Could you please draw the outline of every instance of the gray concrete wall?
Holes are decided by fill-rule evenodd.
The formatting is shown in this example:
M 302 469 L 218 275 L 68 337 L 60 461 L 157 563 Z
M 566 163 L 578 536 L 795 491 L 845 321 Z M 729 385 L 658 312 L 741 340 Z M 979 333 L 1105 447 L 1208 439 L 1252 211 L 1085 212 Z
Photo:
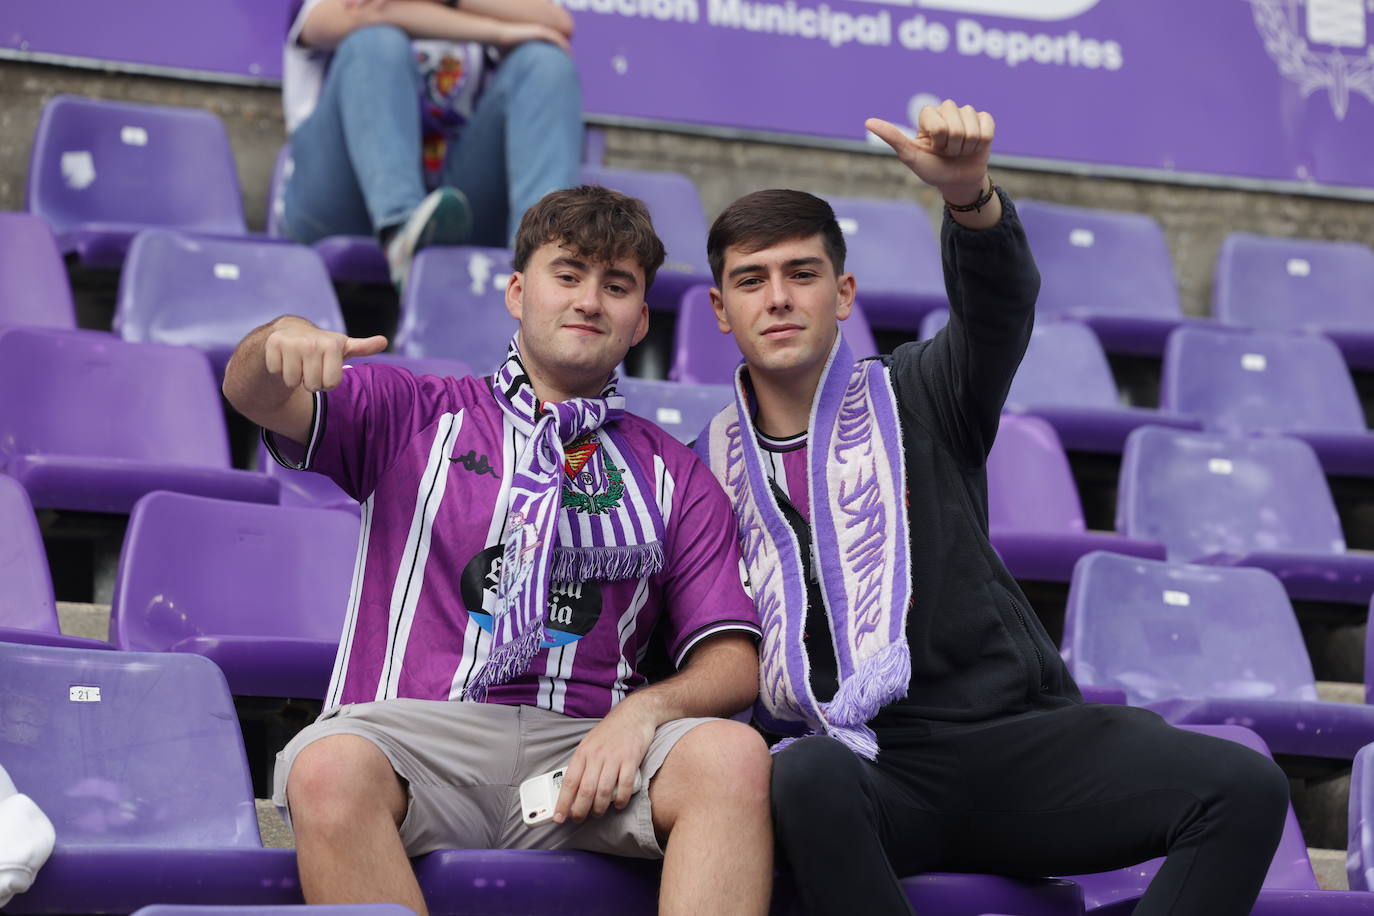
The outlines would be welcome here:
M 1280 194 L 1191 187 L 1152 182 L 1092 178 L 999 168 L 995 178 L 1013 195 L 1077 205 L 1144 212 L 1160 220 L 1168 238 L 1185 311 L 1207 315 L 1214 258 L 1221 240 L 1231 230 L 1374 243 L 1374 205 Z M 235 150 L 250 228 L 260 229 L 264 223 L 266 191 L 274 156 L 284 134 L 277 91 L 271 89 L 234 87 L 151 77 L 139 77 L 0 60 L 0 209 L 22 208 L 29 147 L 43 102 L 61 92 L 120 99 L 207 108 L 224 120 Z M 890 157 L 635 129 L 607 128 L 605 165 L 681 171 L 696 181 L 709 219 L 741 193 L 784 184 L 822 194 L 907 197 L 921 202 L 936 217 L 939 201 Z

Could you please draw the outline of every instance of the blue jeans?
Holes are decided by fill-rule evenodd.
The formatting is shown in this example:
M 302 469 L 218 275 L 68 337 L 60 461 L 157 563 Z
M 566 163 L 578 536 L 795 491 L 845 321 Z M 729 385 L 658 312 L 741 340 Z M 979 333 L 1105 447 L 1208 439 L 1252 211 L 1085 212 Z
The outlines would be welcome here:
M 293 239 L 306 244 L 331 235 L 371 235 L 401 224 L 426 194 L 421 168 L 420 77 L 407 35 L 393 26 L 370 26 L 351 33 L 334 53 L 317 107 L 291 134 L 293 171 L 285 187 L 284 231 Z M 474 220 L 473 244 L 500 246 L 511 244 L 524 212 L 548 192 L 577 184 L 582 150 L 581 91 L 573 62 L 562 50 L 545 42 L 530 42 L 509 51 L 489 79 L 472 118 L 446 153 L 442 183 L 461 189 L 472 205 Z

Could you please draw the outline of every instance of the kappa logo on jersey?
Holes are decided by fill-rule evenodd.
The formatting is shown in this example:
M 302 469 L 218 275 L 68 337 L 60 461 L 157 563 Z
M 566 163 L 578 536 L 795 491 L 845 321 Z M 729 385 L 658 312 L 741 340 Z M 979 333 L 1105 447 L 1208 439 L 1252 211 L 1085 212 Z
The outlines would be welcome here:
M 592 630 L 601 614 L 602 596 L 600 585 L 594 581 L 576 583 L 551 584 L 547 611 L 545 617 L 546 638 L 540 648 L 552 648 L 575 642 Z M 499 603 L 498 594 L 504 562 L 504 546 L 499 544 L 487 548 L 472 558 L 463 569 L 460 585 L 464 606 L 478 625 L 489 632 L 492 628 L 492 615 Z

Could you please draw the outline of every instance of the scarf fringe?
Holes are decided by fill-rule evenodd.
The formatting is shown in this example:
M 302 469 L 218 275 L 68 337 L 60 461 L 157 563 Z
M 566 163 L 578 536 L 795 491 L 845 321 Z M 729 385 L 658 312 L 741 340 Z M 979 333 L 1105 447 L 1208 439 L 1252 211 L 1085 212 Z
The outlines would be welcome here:
M 479 702 L 485 701 L 488 689 L 492 686 L 506 682 L 525 673 L 546 637 L 544 624 L 542 619 L 527 631 L 516 636 L 509 641 L 494 649 L 480 671 L 464 691 L 463 699 Z
M 891 702 L 907 695 L 911 676 L 911 662 L 907 641 L 903 638 L 886 646 L 874 655 L 860 663 L 854 674 L 842 680 L 834 697 L 822 707 L 828 722 L 839 728 L 852 728 L 863 725 L 877 710 Z
M 657 540 L 645 544 L 592 547 L 566 547 L 561 545 L 555 546 L 550 578 L 550 582 L 565 583 L 597 580 L 610 581 L 637 579 L 659 573 L 664 567 L 665 561 L 663 541 Z

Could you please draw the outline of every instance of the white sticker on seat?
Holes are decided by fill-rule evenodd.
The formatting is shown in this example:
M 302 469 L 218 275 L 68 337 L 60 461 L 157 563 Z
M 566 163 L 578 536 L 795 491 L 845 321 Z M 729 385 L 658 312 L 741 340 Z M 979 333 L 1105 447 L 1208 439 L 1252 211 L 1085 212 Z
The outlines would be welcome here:
M 96 177 L 92 154 L 88 151 L 69 151 L 62 153 L 60 163 L 63 180 L 68 187 L 75 190 L 82 190 L 89 186 L 95 181 Z
M 1267 359 L 1264 354 L 1250 353 L 1242 354 L 1241 363 L 1243 370 L 1255 372 L 1264 372 L 1267 368 Z
M 656 411 L 656 419 L 659 424 L 680 424 L 682 421 L 682 416 L 679 409 L 668 407 L 659 407 Z
M 142 127 L 134 125 L 127 125 L 121 128 L 120 137 L 122 142 L 127 145 L 136 146 L 146 146 L 148 142 L 148 132 Z
M 72 702 L 101 702 L 101 688 L 98 686 L 71 686 L 69 689 L 69 700 Z
M 1086 248 L 1094 246 L 1095 241 L 1095 236 L 1092 230 L 1080 228 L 1071 231 L 1069 237 L 1070 244 L 1076 247 L 1082 247 Z
M 1311 271 L 1311 266 L 1308 260 L 1301 258 L 1289 258 L 1286 264 L 1287 271 L 1290 276 L 1299 277 L 1305 277 L 1310 275 Z
M 1175 590 L 1165 590 L 1163 593 L 1163 599 L 1164 603 L 1172 606 L 1178 606 L 1185 607 L 1190 605 L 1190 595 L 1186 592 Z
M 1212 473 L 1222 475 L 1227 475 L 1232 474 L 1234 469 L 1231 460 L 1223 458 L 1213 458 L 1208 460 L 1208 470 Z
M 230 280 L 237 280 L 240 276 L 240 271 L 238 265 L 231 263 L 215 263 L 213 269 L 214 275 L 217 279 Z
M 842 233 L 847 236 L 856 234 L 859 230 L 859 224 L 857 220 L 851 217 L 838 217 L 837 221 Z

